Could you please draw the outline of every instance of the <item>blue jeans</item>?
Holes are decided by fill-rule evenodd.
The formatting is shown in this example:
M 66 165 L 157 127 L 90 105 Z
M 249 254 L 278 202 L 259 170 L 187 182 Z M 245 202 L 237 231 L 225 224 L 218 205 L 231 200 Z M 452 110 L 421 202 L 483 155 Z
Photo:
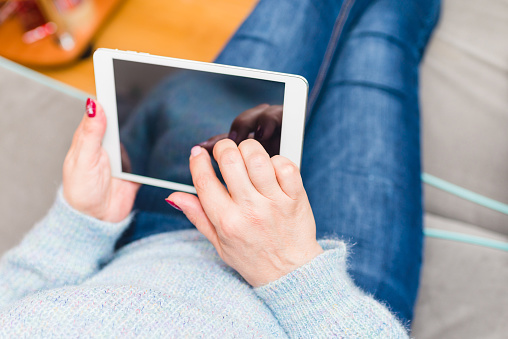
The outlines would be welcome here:
M 422 256 L 422 195 L 420 177 L 420 135 L 418 95 L 418 67 L 426 44 L 439 15 L 439 0 L 321 0 L 261 0 L 253 12 L 235 34 L 215 62 L 220 63 L 302 75 L 310 82 L 310 94 L 301 172 L 316 219 L 318 238 L 337 236 L 350 243 L 349 272 L 357 285 L 385 304 L 404 322 L 411 321 L 417 293 Z M 167 190 L 144 186 L 138 195 L 135 205 L 139 212 L 134 223 L 119 241 L 118 246 L 154 234 L 193 227 L 180 212 L 172 210 L 163 200 L 168 194 Z

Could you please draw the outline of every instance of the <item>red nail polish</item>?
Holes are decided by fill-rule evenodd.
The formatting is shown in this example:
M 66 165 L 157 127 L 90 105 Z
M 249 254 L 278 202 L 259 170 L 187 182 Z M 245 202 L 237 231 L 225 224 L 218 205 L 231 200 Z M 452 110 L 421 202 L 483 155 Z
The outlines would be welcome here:
M 182 211 L 182 209 L 172 201 L 168 199 L 165 199 L 167 203 L 173 207 L 174 208 L 180 211 Z
M 86 111 L 88 115 L 88 117 L 92 118 L 95 117 L 96 113 L 96 105 L 94 101 L 89 98 L 87 100 L 86 107 Z

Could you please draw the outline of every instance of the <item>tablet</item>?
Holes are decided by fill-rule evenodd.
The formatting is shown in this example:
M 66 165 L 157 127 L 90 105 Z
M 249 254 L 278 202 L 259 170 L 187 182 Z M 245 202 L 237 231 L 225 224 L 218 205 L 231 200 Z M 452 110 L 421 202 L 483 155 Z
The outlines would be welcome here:
M 215 142 L 223 138 L 230 138 L 238 144 L 246 138 L 256 138 L 271 155 L 279 154 L 288 158 L 300 167 L 308 87 L 307 81 L 301 76 L 209 63 L 200 62 L 157 56 L 129 51 L 98 49 L 93 55 L 97 98 L 106 113 L 107 127 L 102 144 L 110 159 L 112 176 L 148 185 L 195 193 L 189 168 L 189 157 L 191 148 L 198 144 L 211 151 Z M 221 178 L 216 164 L 213 160 L 217 175 Z

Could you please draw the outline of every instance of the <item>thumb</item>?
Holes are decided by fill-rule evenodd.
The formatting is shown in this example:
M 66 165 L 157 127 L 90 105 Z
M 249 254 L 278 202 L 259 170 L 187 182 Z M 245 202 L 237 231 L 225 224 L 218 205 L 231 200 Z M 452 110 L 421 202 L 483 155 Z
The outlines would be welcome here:
M 86 105 L 86 112 L 81 123 L 80 134 L 80 150 L 85 156 L 97 154 L 101 148 L 102 139 L 106 130 L 106 116 L 101 106 L 95 101 L 89 98 Z
M 219 253 L 220 246 L 215 227 L 210 221 L 203 209 L 198 197 L 191 194 L 180 192 L 174 192 L 165 200 L 173 207 L 182 211 L 193 225 L 212 243 Z

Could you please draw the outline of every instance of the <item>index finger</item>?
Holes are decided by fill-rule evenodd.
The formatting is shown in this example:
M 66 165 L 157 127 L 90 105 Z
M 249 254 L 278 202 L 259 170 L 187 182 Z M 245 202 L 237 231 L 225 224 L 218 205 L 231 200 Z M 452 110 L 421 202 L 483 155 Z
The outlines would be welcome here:
M 218 179 L 211 163 L 211 159 L 207 151 L 203 148 L 199 146 L 194 146 L 191 151 L 191 155 L 189 161 L 192 179 L 202 206 L 207 216 L 214 225 L 218 225 L 219 218 L 233 201 L 224 185 Z

